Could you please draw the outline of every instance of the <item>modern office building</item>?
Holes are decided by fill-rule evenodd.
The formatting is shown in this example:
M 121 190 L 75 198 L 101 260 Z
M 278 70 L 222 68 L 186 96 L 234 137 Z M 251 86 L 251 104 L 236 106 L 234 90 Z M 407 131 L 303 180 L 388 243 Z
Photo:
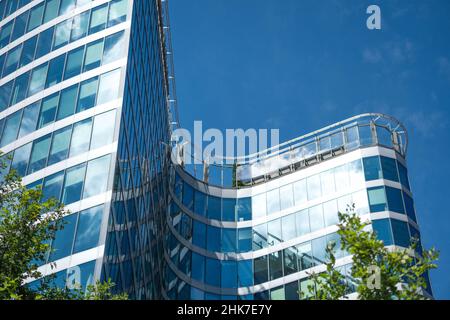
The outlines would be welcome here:
M 350 275 L 351 257 L 340 249 L 338 230 L 338 212 L 352 211 L 371 222 L 371 227 L 386 246 L 409 247 L 411 237 L 420 237 L 406 166 L 407 138 L 406 129 L 396 120 L 383 114 L 364 114 L 341 122 L 282 144 L 273 149 L 235 160 L 233 164 L 223 166 L 221 160 L 214 159 L 220 164 L 186 165 L 193 162 L 185 143 L 174 147 L 173 165 L 170 171 L 170 206 L 167 218 L 167 243 L 164 257 L 168 265 L 165 281 L 165 295 L 171 299 L 304 299 L 310 295 L 308 273 L 322 271 L 326 260 L 326 246 L 331 240 L 336 243 L 337 268 L 346 276 L 349 292 L 354 292 L 354 283 Z
M 98 280 L 112 279 L 118 292 L 127 292 L 131 299 L 302 299 L 307 295 L 308 273 L 324 263 L 326 242 L 339 239 L 337 235 L 338 210 L 343 211 L 354 202 L 357 214 L 372 220 L 372 227 L 387 246 L 407 246 L 411 237 L 419 233 L 406 167 L 407 132 L 398 121 L 384 115 L 370 114 L 355 117 L 283 144 L 274 149 L 238 159 L 231 165 L 205 164 L 195 167 L 176 161 L 185 150 L 177 144 L 170 153 L 171 128 L 176 114 L 169 28 L 166 0 L 0 0 L 0 147 L 10 167 L 22 174 L 24 184 L 31 188 L 41 185 L 45 199 L 55 197 L 63 202 L 71 213 L 65 217 L 66 225 L 51 244 L 54 250 L 40 268 L 44 276 L 56 274 L 55 283 L 61 286 L 79 283 L 84 286 Z M 349 274 L 352 258 L 338 250 L 338 265 L 344 274 Z M 353 281 L 347 277 L 350 290 Z
M 126 291 L 132 299 L 160 298 L 162 250 L 160 221 L 156 217 L 166 211 L 166 148 L 162 142 L 170 141 L 170 116 L 172 81 L 169 53 L 166 3 L 156 0 L 0 0 L 0 148 L 5 155 L 12 157 L 9 165 L 22 175 L 24 184 L 29 187 L 42 186 L 44 199 L 55 197 L 63 202 L 71 214 L 67 216 L 64 230 L 60 231 L 52 245 L 54 250 L 39 270 L 45 275 L 57 273 L 55 282 L 59 285 L 79 283 L 84 286 L 97 280 L 110 278 L 117 284 L 116 291 Z M 56 262 L 56 268 L 51 268 L 50 262 Z

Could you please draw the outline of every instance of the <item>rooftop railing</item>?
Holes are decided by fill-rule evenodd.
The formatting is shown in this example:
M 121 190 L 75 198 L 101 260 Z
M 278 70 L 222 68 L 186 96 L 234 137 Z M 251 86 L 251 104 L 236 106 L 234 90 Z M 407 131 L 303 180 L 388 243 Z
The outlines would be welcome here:
M 373 146 L 380 146 L 392 149 L 405 158 L 407 151 L 407 131 L 399 121 L 387 115 L 375 113 L 359 115 L 281 144 L 257 153 L 241 157 L 230 158 L 224 157 L 216 157 L 212 159 L 197 161 L 195 153 L 187 154 L 194 148 L 186 148 L 186 142 L 175 144 L 171 150 L 172 163 L 182 168 L 196 179 L 217 187 L 238 189 L 253 186 L 322 162 L 351 151 L 361 148 Z

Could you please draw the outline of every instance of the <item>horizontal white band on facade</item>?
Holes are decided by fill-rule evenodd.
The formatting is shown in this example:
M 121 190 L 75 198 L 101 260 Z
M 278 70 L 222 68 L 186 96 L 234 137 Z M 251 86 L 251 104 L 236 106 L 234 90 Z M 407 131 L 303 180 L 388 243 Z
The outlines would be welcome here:
M 111 63 L 102 66 L 66 80 L 61 82 L 60 83 L 33 95 L 14 105 L 9 107 L 0 113 L 0 119 L 6 118 L 8 116 L 40 100 L 57 92 L 65 89 L 73 85 L 84 81 L 107 72 L 123 67 L 127 65 L 127 58 L 123 58 Z
M 50 133 L 66 127 L 70 125 L 109 111 L 117 109 L 122 105 L 122 99 L 115 99 L 117 100 L 100 105 L 94 107 L 68 117 L 61 120 L 53 123 L 42 128 L 32 132 L 24 137 L 18 139 L 2 148 L 2 152 L 6 154 L 31 142 Z
M 399 160 L 405 166 L 405 160 L 400 156 L 394 150 L 378 146 L 362 147 L 358 149 L 330 159 L 309 167 L 303 168 L 299 170 L 255 186 L 245 187 L 240 189 L 222 188 L 206 184 L 206 183 L 196 179 L 186 172 L 178 167 L 176 169 L 177 173 L 180 174 L 181 178 L 195 189 L 209 195 L 224 198 L 242 198 L 254 196 L 306 178 L 348 163 L 366 157 L 380 155 Z
M 81 265 L 85 263 L 97 260 L 103 258 L 105 245 L 103 245 L 78 253 L 72 255 L 42 266 L 37 269 L 42 274 L 42 278 L 56 273 L 61 271 Z M 29 278 L 24 281 L 25 284 L 32 282 L 38 279 Z
M 50 21 L 46 23 L 41 25 L 27 33 L 10 43 L 6 46 L 0 50 L 0 55 L 10 50 L 29 39 L 38 34 L 58 24 L 79 14 L 92 9 L 93 8 L 104 4 L 112 0 L 94 0 L 96 1 L 91 1 L 85 5 L 74 9 L 63 15 L 56 17 Z M 26 11 L 22 8 L 10 15 L 0 22 L 0 29 L 7 23 L 12 20 L 16 18 Z M 26 6 L 32 5 L 28 8 L 31 8 L 46 0 L 39 0 L 31 3 Z
M 46 167 L 43 169 L 26 176 L 23 179 L 23 184 L 27 185 L 51 175 L 62 171 L 66 169 L 71 168 L 77 165 L 85 163 L 91 160 L 96 159 L 109 154 L 115 154 L 117 150 L 118 142 L 114 142 L 110 144 L 93 150 L 91 150 L 77 156 L 75 156 L 59 162 L 53 165 Z

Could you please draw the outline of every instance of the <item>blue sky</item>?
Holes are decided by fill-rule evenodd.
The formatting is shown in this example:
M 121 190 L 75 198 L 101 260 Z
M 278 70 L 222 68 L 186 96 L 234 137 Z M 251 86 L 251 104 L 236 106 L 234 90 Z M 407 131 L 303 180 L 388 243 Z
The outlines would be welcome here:
M 432 284 L 436 298 L 450 299 L 450 213 L 448 209 L 450 172 L 448 165 L 450 154 L 450 43 L 449 39 L 450 25 L 450 0 L 389 0 L 384 1 L 310 0 L 169 0 L 180 117 L 182 126 L 191 129 L 195 120 L 202 120 L 204 128 L 280 128 L 280 140 L 285 141 L 360 113 L 379 112 L 390 114 L 404 123 L 408 130 L 410 143 L 407 161 L 424 245 L 429 248 L 435 245 L 441 252 L 438 270 L 432 272 Z M 369 31 L 366 27 L 366 8 L 373 3 L 379 5 L 382 13 L 382 31 Z

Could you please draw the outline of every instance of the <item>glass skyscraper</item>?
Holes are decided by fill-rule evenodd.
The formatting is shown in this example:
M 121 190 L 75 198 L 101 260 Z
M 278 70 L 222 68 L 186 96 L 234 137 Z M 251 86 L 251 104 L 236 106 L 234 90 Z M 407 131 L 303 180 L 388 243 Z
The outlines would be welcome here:
M 387 246 L 408 246 L 411 236 L 420 236 L 406 166 L 407 132 L 397 120 L 381 114 L 361 115 L 285 143 L 273 150 L 237 159 L 233 165 L 205 164 L 193 166 L 176 161 L 184 151 L 182 146 L 170 147 L 172 126 L 176 117 L 171 50 L 166 1 L 154 0 L 0 0 L 0 147 L 9 166 L 18 171 L 27 187 L 42 186 L 44 199 L 54 197 L 60 200 L 71 213 L 65 217 L 66 224 L 51 244 L 54 249 L 40 268 L 44 276 L 56 273 L 55 283 L 60 286 L 78 283 L 85 286 L 97 280 L 113 280 L 116 292 L 127 292 L 132 299 L 307 299 L 308 273 L 325 262 L 325 245 L 331 240 L 339 242 L 337 233 L 338 211 L 344 211 L 353 203 L 358 214 L 371 220 L 373 229 Z M 338 268 L 348 276 L 352 258 L 338 250 Z M 353 281 L 349 275 L 347 281 L 351 291 Z

